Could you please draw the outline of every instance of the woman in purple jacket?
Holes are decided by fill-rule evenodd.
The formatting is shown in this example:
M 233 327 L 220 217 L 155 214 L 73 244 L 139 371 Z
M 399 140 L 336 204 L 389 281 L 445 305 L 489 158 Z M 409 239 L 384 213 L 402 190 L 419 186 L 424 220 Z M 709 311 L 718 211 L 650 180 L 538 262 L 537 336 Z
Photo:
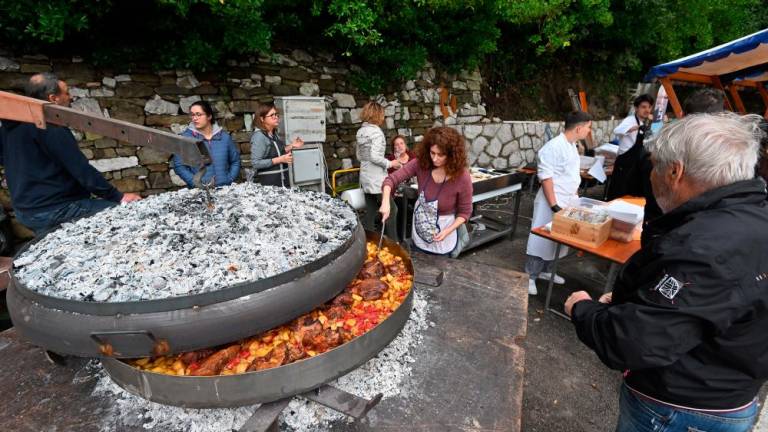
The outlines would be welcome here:
M 187 129 L 180 135 L 203 141 L 208 149 L 211 159 L 211 163 L 207 165 L 207 169 L 201 180 L 206 185 L 213 179 L 217 187 L 231 184 L 238 176 L 241 164 L 239 152 L 230 135 L 219 126 L 215 121 L 212 108 L 207 101 L 196 101 L 190 107 L 190 117 L 191 121 Z M 189 188 L 195 188 L 193 179 L 199 168 L 183 164 L 178 155 L 173 155 L 173 168 L 177 175 L 183 179 Z
M 428 253 L 456 257 L 469 240 L 465 224 L 471 216 L 473 187 L 467 164 L 464 138 L 451 127 L 438 127 L 428 130 L 416 151 L 416 158 L 409 161 L 400 169 L 389 175 L 384 181 L 382 187 L 382 203 L 379 211 L 385 221 L 390 215 L 390 194 L 399 184 L 415 176 L 418 181 L 419 196 L 414 208 L 413 220 L 412 241 L 417 248 Z

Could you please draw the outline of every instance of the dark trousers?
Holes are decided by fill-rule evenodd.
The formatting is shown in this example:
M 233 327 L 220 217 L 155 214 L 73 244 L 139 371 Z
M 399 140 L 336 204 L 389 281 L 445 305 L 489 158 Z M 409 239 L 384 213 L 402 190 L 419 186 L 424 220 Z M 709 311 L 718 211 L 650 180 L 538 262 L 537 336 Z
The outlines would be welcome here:
M 24 211 L 16 210 L 15 215 L 17 220 L 32 230 L 37 235 L 47 230 L 55 227 L 63 223 L 77 218 L 94 214 L 103 210 L 118 205 L 115 202 L 99 199 L 86 198 L 81 200 L 62 204 L 56 207 L 43 211 Z
M 365 193 L 365 199 L 366 207 L 365 214 L 363 218 L 363 225 L 366 229 L 374 231 L 380 231 L 380 221 L 381 217 L 379 211 L 381 203 L 382 194 L 371 194 Z M 397 229 L 397 223 L 398 207 L 390 195 L 390 214 L 385 224 L 385 232 L 386 236 L 395 241 L 400 242 Z

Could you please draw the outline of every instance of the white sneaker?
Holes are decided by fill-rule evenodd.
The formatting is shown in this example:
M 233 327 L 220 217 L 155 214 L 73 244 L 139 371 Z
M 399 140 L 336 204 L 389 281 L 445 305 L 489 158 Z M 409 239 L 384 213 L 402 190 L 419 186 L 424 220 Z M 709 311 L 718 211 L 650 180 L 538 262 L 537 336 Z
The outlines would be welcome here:
M 554 276 L 553 282 L 556 284 L 561 285 L 565 283 L 565 279 L 560 276 L 556 274 Z M 538 279 L 546 280 L 550 280 L 551 277 L 552 279 L 552 275 L 553 274 L 544 272 L 539 274 Z
M 535 281 L 534 279 L 529 279 L 529 284 L 528 291 L 529 295 L 537 295 L 538 293 Z

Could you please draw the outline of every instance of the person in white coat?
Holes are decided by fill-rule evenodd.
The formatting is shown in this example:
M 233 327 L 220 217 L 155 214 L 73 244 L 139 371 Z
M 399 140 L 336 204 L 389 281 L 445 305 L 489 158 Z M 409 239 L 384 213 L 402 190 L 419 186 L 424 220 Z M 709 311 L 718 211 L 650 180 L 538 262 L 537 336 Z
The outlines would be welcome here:
M 646 119 L 650 120 L 652 117 L 652 110 L 654 103 L 654 99 L 649 95 L 643 94 L 636 97 L 633 102 L 634 112 L 627 116 L 613 131 L 614 135 L 618 138 L 619 142 L 618 154 L 619 156 L 631 149 L 635 144 L 639 130 L 643 123 Z
M 566 115 L 564 130 L 561 134 L 546 143 L 537 153 L 537 175 L 541 185 L 534 201 L 532 227 L 540 227 L 552 221 L 553 214 L 575 203 L 578 198 L 577 194 L 581 179 L 580 174 L 580 158 L 576 145 L 577 141 L 584 139 L 591 133 L 592 118 L 587 112 L 575 111 Z M 546 279 L 554 278 L 554 282 L 561 284 L 565 281 L 557 275 L 551 273 L 550 268 L 555 256 L 556 243 L 535 235 L 530 235 L 527 244 L 527 258 L 525 269 L 529 276 L 529 294 L 537 295 L 536 278 Z M 567 253 L 567 248 L 562 247 L 560 257 Z

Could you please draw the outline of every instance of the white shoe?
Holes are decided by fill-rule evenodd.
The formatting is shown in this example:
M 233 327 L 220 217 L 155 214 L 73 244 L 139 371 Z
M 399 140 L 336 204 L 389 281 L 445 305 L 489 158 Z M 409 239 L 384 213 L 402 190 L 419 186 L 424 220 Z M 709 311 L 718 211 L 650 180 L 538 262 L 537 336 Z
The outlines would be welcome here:
M 538 293 L 535 281 L 534 279 L 529 279 L 529 284 L 528 291 L 529 295 L 537 295 Z
M 553 282 L 556 284 L 561 285 L 565 283 L 565 279 L 560 276 L 556 274 L 554 276 Z M 544 272 L 539 274 L 538 279 L 546 280 L 550 280 L 551 277 L 552 279 L 552 275 L 553 274 Z

